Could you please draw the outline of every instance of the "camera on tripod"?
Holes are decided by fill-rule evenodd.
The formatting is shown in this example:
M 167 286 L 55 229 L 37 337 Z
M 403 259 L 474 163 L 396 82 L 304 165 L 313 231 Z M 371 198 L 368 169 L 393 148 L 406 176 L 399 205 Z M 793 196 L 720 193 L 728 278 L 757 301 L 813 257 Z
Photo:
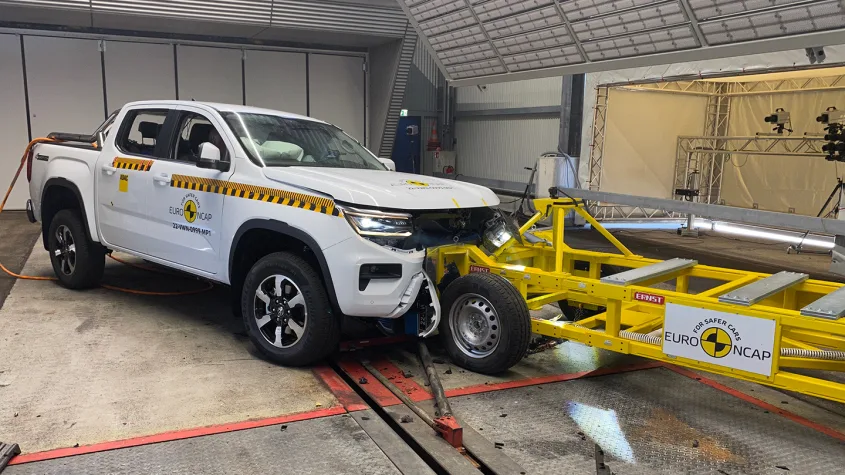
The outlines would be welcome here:
M 788 123 L 791 127 L 790 113 L 782 108 L 777 108 L 774 113 L 763 118 L 766 123 L 775 124 L 775 126 L 772 130 L 776 131 L 777 134 L 782 134 L 784 130 L 788 130 L 791 134 L 792 129 L 786 127 Z
M 834 107 L 828 107 L 816 120 L 821 123 L 826 124 L 824 139 L 828 142 L 822 146 L 822 151 L 826 153 L 826 160 L 831 161 L 845 161 L 845 111 L 838 110 Z

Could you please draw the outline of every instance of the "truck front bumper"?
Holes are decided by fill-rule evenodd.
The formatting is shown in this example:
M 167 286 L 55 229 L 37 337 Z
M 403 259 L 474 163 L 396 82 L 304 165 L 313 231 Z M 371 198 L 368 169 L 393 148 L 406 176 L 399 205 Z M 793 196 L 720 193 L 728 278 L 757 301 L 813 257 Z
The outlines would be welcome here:
M 331 274 L 331 278 L 339 308 L 346 315 L 360 317 L 389 318 L 400 318 L 415 304 L 421 288 L 430 293 L 434 312 L 432 318 L 420 332 L 420 336 L 427 336 L 434 332 L 440 319 L 440 307 L 433 280 L 422 270 L 426 251 L 400 252 L 379 246 L 356 235 L 323 250 Z M 401 270 L 400 275 L 390 278 L 372 279 L 365 283 L 361 282 L 361 269 L 365 266 L 386 266 L 387 264 Z

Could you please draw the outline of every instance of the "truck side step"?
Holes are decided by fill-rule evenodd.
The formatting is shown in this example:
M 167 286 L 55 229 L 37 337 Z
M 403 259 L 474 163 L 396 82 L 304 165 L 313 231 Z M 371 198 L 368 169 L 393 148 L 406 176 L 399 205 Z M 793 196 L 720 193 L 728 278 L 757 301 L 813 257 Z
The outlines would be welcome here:
M 845 285 L 832 293 L 826 295 L 815 301 L 809 304 L 800 310 L 801 315 L 805 316 L 823 318 L 832 320 L 836 320 L 845 315 Z
M 639 268 L 629 270 L 601 278 L 602 283 L 626 286 L 635 284 L 665 275 L 694 266 L 698 264 L 696 260 L 678 258 L 674 258 L 669 260 L 663 261 Z
M 753 305 L 763 300 L 768 297 L 784 290 L 792 286 L 806 281 L 809 277 L 807 274 L 783 271 L 739 288 L 725 294 L 719 297 L 719 302 L 748 306 Z

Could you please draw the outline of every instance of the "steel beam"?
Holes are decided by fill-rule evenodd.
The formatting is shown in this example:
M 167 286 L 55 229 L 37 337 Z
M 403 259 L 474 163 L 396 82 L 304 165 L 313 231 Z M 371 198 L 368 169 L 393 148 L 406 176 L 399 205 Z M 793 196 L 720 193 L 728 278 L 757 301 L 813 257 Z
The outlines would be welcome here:
M 693 214 L 703 217 L 764 226 L 815 232 L 833 235 L 845 235 L 845 221 L 792 214 L 741 208 L 720 205 L 699 203 L 668 199 L 628 195 L 622 194 L 571 188 L 561 188 L 563 192 L 572 197 L 615 204 L 689 214 Z
M 525 107 L 503 108 L 484 109 L 472 110 L 458 110 L 454 113 L 456 118 L 478 117 L 501 116 L 524 115 L 561 115 L 561 105 L 554 106 L 541 106 Z

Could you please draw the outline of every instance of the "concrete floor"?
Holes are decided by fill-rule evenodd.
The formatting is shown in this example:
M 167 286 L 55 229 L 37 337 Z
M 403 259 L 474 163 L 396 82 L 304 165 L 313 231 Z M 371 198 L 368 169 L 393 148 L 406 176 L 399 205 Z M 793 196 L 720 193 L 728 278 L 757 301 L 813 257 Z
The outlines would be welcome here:
M 202 294 L 180 297 L 146 297 L 99 289 L 83 292 L 68 291 L 51 282 L 17 281 L 0 310 L 0 400 L 0 440 L 20 442 L 24 453 L 110 441 L 183 429 L 298 413 L 340 404 L 333 394 L 308 370 L 284 368 L 270 364 L 259 357 L 228 310 L 228 289 L 220 288 Z M 554 349 L 529 356 L 506 374 L 494 377 L 470 373 L 454 366 L 431 344 L 446 389 L 477 387 L 552 375 L 577 373 L 641 362 L 635 359 L 566 342 Z M 657 258 L 693 255 L 703 263 L 771 272 L 796 263 L 798 257 L 803 272 L 824 272 L 817 256 L 788 256 L 778 246 L 752 246 L 756 252 L 742 252 L 743 259 L 726 255 L 731 246 L 709 237 L 698 239 L 693 247 L 668 235 L 620 233 L 620 237 L 635 253 Z M 817 423 L 841 431 L 845 430 L 844 405 L 786 393 L 749 383 L 707 375 L 713 379 Z M 1 262 L 22 265 L 30 248 L 34 250 L 23 271 L 28 274 L 52 275 L 49 258 L 38 240 L 38 227 L 4 212 L 0 231 L 21 242 L 9 248 L 9 240 L 0 241 Z M 202 437 L 213 441 L 187 444 L 177 441 L 163 443 L 161 451 L 141 449 L 114 450 L 115 458 L 80 456 L 103 461 L 109 472 L 136 473 L 125 465 L 145 454 L 170 453 L 172 464 L 161 463 L 149 472 L 192 472 L 175 447 L 219 447 L 228 435 Z M 201 284 L 189 278 L 149 273 L 108 260 L 105 283 L 144 290 L 194 289 Z M 378 356 L 406 372 L 418 387 L 426 385 L 414 353 L 397 348 L 374 350 Z M 555 427 L 550 434 L 528 434 L 524 437 L 547 437 L 552 445 L 548 452 L 534 453 L 526 441 L 520 460 L 526 467 L 555 458 Z M 622 400 L 584 402 L 622 412 L 622 405 L 659 404 L 660 395 L 650 398 L 635 390 Z M 14 467 L 20 473 L 90 473 L 91 465 L 77 465 L 75 470 L 64 470 L 72 465 L 57 463 L 40 466 L 36 463 Z M 593 232 L 568 232 L 566 242 L 575 247 L 598 250 L 610 248 Z M 478 413 L 467 406 L 460 409 L 470 423 L 486 430 L 502 423 L 497 414 Z M 249 437 L 259 437 L 262 431 L 252 428 L 242 437 L 237 457 L 260 457 Z M 656 370 L 630 372 L 624 379 L 638 388 L 649 388 Z M 647 453 L 673 453 L 689 441 L 660 440 L 660 445 L 642 446 Z M 688 426 L 702 432 L 706 422 L 682 418 L 672 419 L 685 435 Z M 687 385 L 701 385 L 690 378 L 674 377 L 672 390 L 687 391 Z M 214 473 L 238 473 L 234 468 L 214 464 Z M 337 439 L 345 448 L 360 445 L 359 435 L 353 440 Z M 559 383 L 561 404 L 569 399 L 566 383 Z M 0 275 L 0 291 L 13 282 Z M 604 382 L 613 386 L 610 375 L 590 379 Z M 707 410 L 695 416 L 708 417 Z M 520 437 L 516 431 L 505 437 Z
M 18 280 L 0 310 L 0 401 L 0 440 L 17 442 L 26 453 L 95 443 L 196 427 L 277 416 L 334 406 L 338 402 L 309 369 L 281 368 L 260 358 L 244 334 L 241 323 L 231 315 L 226 288 L 184 297 L 139 296 L 105 289 L 70 291 L 52 282 Z M 196 289 L 201 284 L 191 279 L 151 273 L 108 260 L 104 282 L 119 286 L 148 290 Z M 30 275 L 53 275 L 49 257 L 38 240 L 23 272 Z
M 0 237 L 0 262 L 12 272 L 19 273 L 29 256 L 34 244 L 40 235 L 41 227 L 37 224 L 29 223 L 24 211 L 5 211 L 0 214 Z M 15 279 L 9 277 L 0 271 L 0 308 L 15 282 Z

